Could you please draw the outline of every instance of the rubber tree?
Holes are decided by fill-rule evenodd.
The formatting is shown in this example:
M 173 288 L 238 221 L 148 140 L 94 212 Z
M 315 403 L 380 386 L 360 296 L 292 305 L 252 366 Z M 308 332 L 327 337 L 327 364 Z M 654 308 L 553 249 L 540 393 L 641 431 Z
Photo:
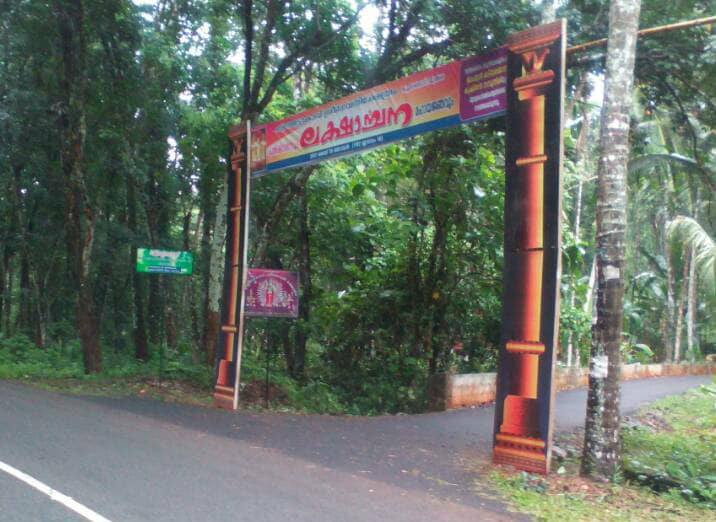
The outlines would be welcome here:
M 620 354 L 624 285 L 624 272 L 627 188 L 627 170 L 629 150 L 630 107 L 631 103 L 636 43 L 641 0 L 613 0 L 610 6 L 604 101 L 601 118 L 600 143 L 600 154 L 597 177 L 597 223 L 596 228 L 597 282 L 596 321 L 593 327 L 589 369 L 589 387 L 585 426 L 585 439 L 581 473 L 599 479 L 613 479 L 619 471 L 621 450 L 620 439 Z
M 96 318 L 93 294 L 94 289 L 90 270 L 95 231 L 95 213 L 88 194 L 84 164 L 86 129 L 85 107 L 87 82 L 86 67 L 85 11 L 83 2 L 75 0 L 70 2 L 55 2 L 53 6 L 58 25 L 61 62 L 60 84 L 62 96 L 61 100 L 62 112 L 58 120 L 61 139 L 61 162 L 64 185 L 66 234 L 70 272 L 78 290 L 76 305 L 76 318 L 82 349 L 85 373 L 99 373 L 102 368 L 102 362 L 98 322 Z

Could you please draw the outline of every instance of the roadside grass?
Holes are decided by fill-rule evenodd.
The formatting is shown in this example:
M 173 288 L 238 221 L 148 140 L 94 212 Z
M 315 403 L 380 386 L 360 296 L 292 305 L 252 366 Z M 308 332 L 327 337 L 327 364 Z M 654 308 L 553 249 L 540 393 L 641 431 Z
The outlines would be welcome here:
M 9 338 L 0 338 L 0 379 L 15 380 L 44 389 L 71 394 L 113 397 L 136 396 L 197 405 L 211 405 L 209 385 L 212 379 L 207 368 L 175 356 L 162 362 L 155 356 L 145 363 L 140 362 L 123 352 L 104 349 L 102 374 L 84 375 L 80 349 L 77 342 L 58 344 L 40 348 L 23 335 Z
M 553 462 L 553 472 L 548 478 L 500 467 L 490 475 L 490 482 L 517 511 L 532 515 L 539 521 L 691 521 L 716 519 L 716 418 L 716 384 L 700 387 L 680 395 L 660 400 L 641 410 L 633 417 L 624 419 L 622 434 L 624 474 L 614 483 L 602 483 L 580 478 L 579 469 L 583 432 L 558 435 L 555 444 L 565 450 L 566 456 Z
M 673 497 L 679 497 L 694 503 L 716 510 L 716 385 L 702 386 L 696 390 L 681 396 L 665 398 L 643 413 L 639 422 L 623 430 L 625 452 L 624 465 L 624 474 L 627 479 L 650 488 L 655 491 Z
M 160 360 L 159 350 L 151 350 L 150 361 L 138 362 L 129 352 L 103 347 L 103 370 L 100 374 L 84 375 L 79 342 L 51 345 L 41 349 L 25 336 L 19 335 L 8 338 L 0 338 L 0 379 L 18 381 L 47 390 L 71 394 L 111 397 L 139 397 L 202 406 L 212 406 L 213 372 L 208 366 L 192 363 L 190 350 L 166 350 L 164 360 Z M 347 408 L 336 396 L 328 385 L 318 380 L 312 380 L 301 386 L 279 369 L 271 368 L 268 409 L 296 413 L 321 413 L 338 414 L 347 413 Z M 242 367 L 241 407 L 253 410 L 265 409 L 265 365 L 260 356 L 246 353 Z

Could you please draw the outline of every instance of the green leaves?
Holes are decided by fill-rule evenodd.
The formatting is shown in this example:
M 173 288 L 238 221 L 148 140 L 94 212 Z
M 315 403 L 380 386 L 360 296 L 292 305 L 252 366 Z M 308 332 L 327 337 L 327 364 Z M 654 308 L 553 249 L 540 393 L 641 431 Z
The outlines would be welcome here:
M 716 444 L 713 432 L 715 413 L 713 405 L 713 385 L 701 387 L 684 395 L 663 400 L 652 411 L 642 415 L 642 425 L 623 431 L 626 458 L 624 462 L 625 475 L 628 479 L 636 481 L 660 493 L 675 493 L 689 501 L 701 504 L 708 508 L 716 508 L 716 466 L 712 457 Z
M 670 222 L 667 231 L 670 241 L 678 242 L 690 249 L 694 257 L 701 282 L 711 290 L 712 297 L 716 298 L 716 242 L 697 221 L 692 218 L 684 216 L 678 216 Z

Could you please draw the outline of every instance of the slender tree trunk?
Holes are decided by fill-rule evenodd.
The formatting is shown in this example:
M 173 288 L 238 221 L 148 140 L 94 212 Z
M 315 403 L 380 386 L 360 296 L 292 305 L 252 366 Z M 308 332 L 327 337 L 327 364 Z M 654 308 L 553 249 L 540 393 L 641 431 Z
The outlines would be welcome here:
M 163 306 L 161 296 L 160 274 L 148 274 L 149 283 L 148 308 L 148 313 L 149 333 L 148 331 L 149 342 L 156 348 L 163 340 Z
M 44 347 L 47 339 L 47 312 L 46 301 L 43 297 L 47 295 L 46 286 L 47 288 L 46 279 L 41 278 L 39 274 L 35 272 L 36 276 L 32 278 L 34 293 L 34 298 L 36 314 L 35 329 L 35 344 L 40 347 Z
M 100 373 L 102 362 L 98 323 L 94 309 L 93 287 L 90 270 L 94 239 L 95 217 L 89 202 L 84 171 L 84 150 L 86 133 L 85 110 L 86 72 L 86 44 L 84 34 L 84 8 L 82 0 L 58 1 L 54 3 L 60 38 L 62 67 L 60 82 L 62 93 L 62 111 L 59 119 L 61 143 L 60 153 L 62 171 L 64 175 L 66 235 L 71 274 L 78 288 L 77 299 L 77 323 L 83 355 L 85 373 Z
M 171 349 L 176 350 L 178 345 L 177 321 L 175 304 L 175 293 L 172 281 L 165 277 L 162 281 L 162 287 L 164 298 L 164 304 L 163 308 L 164 314 L 164 321 L 167 346 Z
M 444 258 L 447 240 L 448 228 L 447 218 L 439 213 L 434 209 L 434 218 L 435 230 L 430 254 L 428 258 L 424 300 L 428 318 L 424 325 L 423 336 L 424 353 L 430 355 L 428 370 L 431 376 L 438 372 L 441 357 L 446 348 L 435 342 L 436 335 L 441 324 L 440 318 L 443 314 L 443 309 L 445 305 L 445 297 L 442 293 L 442 271 L 439 267 Z
M 582 124 L 576 145 L 576 162 L 579 174 L 577 189 L 577 193 L 575 197 L 574 235 L 575 243 L 579 243 L 581 236 L 581 224 L 582 204 L 583 188 L 586 172 L 584 167 L 585 151 L 587 144 L 587 137 L 589 129 L 588 121 L 588 113 L 584 104 L 581 111 L 582 117 Z M 572 368 L 575 350 L 573 342 L 573 331 L 568 332 L 567 349 L 567 366 Z M 576 296 L 574 285 L 571 289 L 569 303 L 570 308 L 574 308 Z M 579 95 L 583 96 L 583 84 L 580 84 Z
M 579 243 L 580 235 L 580 226 L 581 210 L 583 186 L 583 177 L 580 176 L 578 183 L 576 199 L 576 208 L 575 215 L 574 232 L 575 242 Z M 575 350 L 573 340 L 573 331 L 568 332 L 566 362 L 568 367 L 572 367 L 574 359 Z M 569 305 L 571 309 L 575 307 L 576 293 L 574 286 L 570 291 Z M 588 300 L 590 298 L 586 296 Z M 578 352 L 578 346 L 576 351 Z M 577 360 L 579 358 L 577 354 Z
M 4 279 L 3 283 L 4 287 L 4 305 L 3 307 L 4 313 L 2 326 L 4 334 L 8 337 L 13 335 L 11 316 L 12 318 L 12 308 L 13 280 L 12 257 L 9 248 L 6 247 L 3 257 L 4 275 Z
M 198 365 L 201 359 L 202 341 L 202 330 L 199 315 L 199 304 L 206 301 L 201 299 L 201 288 L 197 283 L 197 278 L 193 277 L 189 279 L 189 307 L 191 315 L 191 329 L 194 351 L 196 352 L 195 361 Z M 203 219 L 204 215 L 202 209 L 199 209 L 194 233 L 193 240 L 189 245 L 189 249 L 196 253 L 199 251 L 200 237 L 204 236 L 199 234 L 203 227 Z M 204 274 L 200 269 L 199 273 Z
M 630 107 L 637 32 L 640 7 L 640 0 L 612 0 L 610 7 L 606 79 L 600 136 L 601 151 L 598 172 L 596 245 L 597 259 L 597 321 L 593 328 L 589 378 L 589 389 L 585 425 L 585 441 L 581 468 L 582 474 L 602 479 L 612 479 L 619 473 L 621 452 L 620 441 L 620 351 L 622 320 L 627 188 L 627 167 L 629 148 Z
M 133 269 L 132 279 L 134 306 L 134 320 L 133 338 L 135 347 L 135 357 L 139 360 L 147 362 L 149 358 L 149 353 L 144 306 L 145 301 L 144 294 L 144 286 L 139 274 Z M 130 250 L 130 254 L 132 266 L 136 263 L 136 246 L 132 246 Z
M 211 242 L 208 281 L 208 290 L 204 334 L 204 348 L 207 364 L 214 366 L 216 343 L 221 321 L 221 300 L 224 272 L 223 268 L 224 262 L 223 250 L 226 240 L 226 209 L 228 194 L 228 185 L 223 181 L 221 193 L 217 201 L 215 217 L 214 232 Z
M 20 332 L 31 338 L 33 329 L 32 322 L 32 293 L 30 279 L 30 267 L 26 248 L 22 246 L 20 256 L 20 290 L 19 309 L 16 321 L 16 331 Z
M 674 343 L 674 348 L 673 361 L 677 363 L 680 362 L 681 356 L 681 340 L 683 328 L 684 311 L 686 304 L 688 288 L 688 282 L 691 253 L 689 248 L 684 256 L 680 291 L 676 314 L 676 321 Z
M 291 340 L 289 323 L 286 321 L 281 321 L 279 328 L 279 334 L 278 336 L 282 343 L 284 356 L 286 360 L 287 369 L 290 376 L 295 374 L 294 353 L 293 344 Z
M 674 337 L 676 308 L 675 299 L 675 279 L 672 258 L 672 253 L 670 244 L 668 240 L 666 230 L 668 226 L 668 222 L 664 220 L 662 235 L 664 257 L 666 266 L 667 292 L 667 296 L 666 317 L 662 324 L 662 338 L 664 346 L 664 362 L 670 362 L 674 356 L 674 346 L 673 341 Z
M 197 325 L 200 329 L 200 348 L 203 352 L 208 366 L 213 366 L 215 361 L 210 355 L 214 353 L 215 347 L 213 344 L 216 340 L 212 337 L 211 343 L 207 338 L 210 328 L 208 324 L 211 280 L 212 276 L 211 254 L 212 250 L 212 226 L 216 220 L 214 213 L 214 209 L 217 205 L 206 201 L 206 195 L 207 189 L 202 189 L 202 204 L 205 208 L 204 213 L 204 219 L 202 223 L 200 268 L 202 276 L 199 292 L 199 302 L 196 306 L 201 308 L 197 315 L 201 322 Z M 218 197 L 222 197 L 221 193 Z
M 692 248 L 689 265 L 688 299 L 687 306 L 687 356 L 690 362 L 694 363 L 696 354 L 695 335 L 695 328 L 698 310 L 697 307 L 697 295 L 696 286 L 697 282 L 696 261 L 696 256 Z M 691 204 L 693 217 L 697 220 L 700 203 L 700 192 L 698 188 L 692 192 Z
M 163 233 L 166 227 L 164 212 L 164 204 L 162 200 L 161 189 L 155 170 L 164 169 L 164 158 L 159 159 L 153 158 L 157 165 L 150 165 L 148 179 L 146 185 L 146 190 L 148 197 L 146 203 L 146 214 L 152 248 L 160 248 L 164 237 Z M 149 338 L 150 343 L 156 347 L 164 342 L 165 327 L 164 316 L 164 296 L 160 274 L 149 274 L 148 314 Z M 149 133 L 158 135 L 159 131 Z
M 686 356 L 690 362 L 694 362 L 695 358 L 695 329 L 697 309 L 696 290 L 696 257 L 692 250 L 689 262 L 687 300 L 687 312 L 686 316 L 687 328 L 687 349 Z
M 144 307 L 144 286 L 140 274 L 134 269 L 137 255 L 137 239 L 138 235 L 137 224 L 136 181 L 131 166 L 129 166 L 125 175 L 127 206 L 127 224 L 132 237 L 129 253 L 129 263 L 132 268 L 131 273 L 133 296 L 133 338 L 136 359 L 146 362 L 149 358 L 149 354 Z
M 271 210 L 265 223 L 260 227 L 257 235 L 255 253 L 250 263 L 255 266 L 259 266 L 264 265 L 268 256 L 267 251 L 286 210 L 296 196 L 304 190 L 310 177 L 317 167 L 311 166 L 299 170 L 294 176 L 291 181 L 284 185 L 275 197 Z
M 408 260 L 407 267 L 410 292 L 409 293 L 412 303 L 411 307 L 412 311 L 411 317 L 413 334 L 412 344 L 410 352 L 411 356 L 415 358 L 420 357 L 422 353 L 421 332 L 421 326 L 424 310 L 422 306 L 423 300 L 421 297 L 422 293 L 420 261 L 419 254 L 419 248 L 421 241 L 421 235 L 418 231 L 419 224 L 418 207 L 418 201 L 417 196 L 413 196 L 412 201 L 412 219 L 414 230 L 411 234 L 408 245 Z
M 200 340 L 200 335 L 198 325 L 198 316 L 195 304 L 195 277 L 188 277 L 183 282 L 180 303 L 180 307 L 184 312 L 180 320 L 183 321 L 189 320 L 183 329 L 191 340 L 191 345 L 192 363 L 197 364 L 201 363 Z M 192 248 L 191 236 L 192 208 L 185 214 L 183 222 L 182 238 L 183 238 L 182 250 L 196 252 L 196 248 Z M 200 212 L 197 218 L 197 237 L 201 218 Z
M 99 342 L 99 326 L 94 313 L 94 305 L 91 293 L 92 289 L 90 285 L 82 285 L 80 288 L 80 295 L 78 307 L 78 321 L 80 340 L 83 350 L 83 362 L 86 373 L 99 373 L 101 370 L 101 354 Z
M 583 310 L 591 319 L 592 328 L 596 322 L 596 277 L 596 268 L 597 258 L 596 253 L 592 261 L 587 287 L 586 298 L 583 306 Z M 581 354 L 579 350 L 575 350 L 575 367 L 581 367 Z
M 306 187 L 299 195 L 299 202 L 300 208 L 299 212 L 300 228 L 299 233 L 300 245 L 299 277 L 302 290 L 302 296 L 299 306 L 299 320 L 296 330 L 296 343 L 293 360 L 293 377 L 299 380 L 303 380 L 305 376 L 305 360 L 310 314 L 310 304 L 312 287 L 311 280 L 310 245 L 310 235 L 308 215 L 308 204 L 306 192 Z
M 19 243 L 19 287 L 18 312 L 15 319 L 15 331 L 32 338 L 32 295 L 30 281 L 30 267 L 28 249 L 29 221 L 25 198 L 22 191 L 22 183 L 21 179 L 23 168 L 22 164 L 14 164 L 12 168 L 11 189 L 11 202 L 15 215 L 10 224 L 17 228 Z

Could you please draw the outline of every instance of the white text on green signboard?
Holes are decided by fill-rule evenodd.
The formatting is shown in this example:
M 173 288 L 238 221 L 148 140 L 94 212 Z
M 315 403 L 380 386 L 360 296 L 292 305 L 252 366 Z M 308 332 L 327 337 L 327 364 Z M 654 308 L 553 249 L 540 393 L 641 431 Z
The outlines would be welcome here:
M 191 275 L 193 270 L 193 256 L 191 252 L 185 251 L 174 251 L 144 248 L 137 248 L 137 258 L 136 271 L 142 273 L 152 273 L 182 275 Z

